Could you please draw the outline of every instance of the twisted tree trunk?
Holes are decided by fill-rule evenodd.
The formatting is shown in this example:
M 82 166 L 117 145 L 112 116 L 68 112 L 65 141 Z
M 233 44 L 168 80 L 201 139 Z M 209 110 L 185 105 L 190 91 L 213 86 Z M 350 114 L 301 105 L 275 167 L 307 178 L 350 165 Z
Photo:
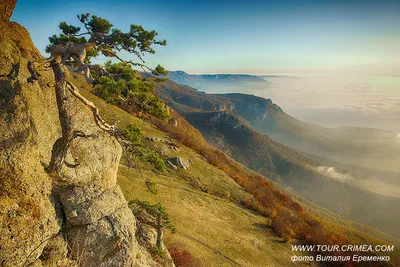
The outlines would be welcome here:
M 66 74 L 64 70 L 62 65 L 53 61 L 51 64 L 54 73 L 55 79 L 56 101 L 57 101 L 58 113 L 62 131 L 62 136 L 55 142 L 53 146 L 51 160 L 48 169 L 50 173 L 59 173 L 65 161 L 70 144 L 73 137 L 73 131 L 72 126 L 71 117 L 69 113 L 67 101 L 68 100 L 67 89 L 67 81 Z
M 159 250 L 162 250 L 162 246 L 161 245 L 162 241 L 161 236 L 162 238 L 162 228 L 163 228 L 161 220 L 161 214 L 158 214 L 157 217 L 157 234 L 156 245 Z

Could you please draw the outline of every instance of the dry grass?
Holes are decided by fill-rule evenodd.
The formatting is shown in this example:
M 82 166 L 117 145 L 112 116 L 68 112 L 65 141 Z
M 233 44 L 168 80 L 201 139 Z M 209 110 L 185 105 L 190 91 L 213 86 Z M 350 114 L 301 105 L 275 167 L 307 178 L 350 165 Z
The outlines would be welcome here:
M 166 234 L 166 245 L 179 242 L 195 257 L 203 260 L 206 266 L 232 266 L 237 262 L 242 265 L 249 266 L 293 266 L 289 259 L 292 254 L 290 244 L 284 244 L 280 238 L 266 226 L 266 219 L 237 204 L 238 202 L 255 198 L 247 193 L 225 173 L 206 162 L 204 158 L 191 149 L 181 145 L 181 151 L 172 151 L 173 156 L 179 156 L 192 159 L 193 165 L 187 170 L 170 170 L 163 174 L 151 172 L 146 166 L 142 166 L 144 175 L 158 184 L 158 195 L 150 193 L 136 170 L 121 166 L 119 173 L 119 182 L 127 200 L 138 198 L 152 202 L 160 202 L 166 207 L 178 229 L 178 234 Z M 81 93 L 97 105 L 104 119 L 109 122 L 115 123 L 120 127 L 125 127 L 132 122 L 140 126 L 145 136 L 159 137 L 165 139 L 169 138 L 165 133 L 160 131 L 150 124 L 121 110 L 115 106 L 105 104 L 102 100 L 93 95 L 85 88 Z M 330 223 L 326 225 L 330 232 L 339 231 L 350 233 L 352 240 L 376 241 L 376 239 L 353 230 L 350 224 L 340 225 Z M 309 211 L 314 210 L 313 214 L 318 215 L 319 207 L 315 206 L 310 209 L 306 203 L 301 204 Z M 193 179 L 200 182 L 203 188 L 197 188 L 192 186 Z M 230 195 L 228 200 L 226 195 Z
M 167 246 L 174 243 L 181 243 L 193 256 L 202 260 L 205 266 L 235 266 L 234 262 L 247 266 L 290 266 L 291 246 L 282 242 L 272 231 L 265 226 L 265 218 L 228 201 L 192 188 L 187 182 L 177 177 L 166 176 L 146 171 L 145 175 L 158 183 L 158 193 L 155 195 L 149 192 L 144 184 L 140 179 L 136 170 L 131 169 L 121 166 L 119 173 L 118 180 L 127 200 L 138 198 L 154 203 L 161 202 L 166 208 L 178 230 L 176 234 L 165 233 Z

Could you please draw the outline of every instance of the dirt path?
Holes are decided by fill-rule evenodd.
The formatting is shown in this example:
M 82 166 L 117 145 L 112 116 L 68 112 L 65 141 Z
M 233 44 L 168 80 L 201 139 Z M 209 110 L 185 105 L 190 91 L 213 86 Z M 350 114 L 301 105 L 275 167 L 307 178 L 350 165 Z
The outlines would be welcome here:
M 197 239 L 190 236 L 179 231 L 175 232 L 185 238 L 189 239 L 205 247 L 214 252 L 214 253 L 219 255 L 230 262 L 232 264 L 235 266 L 239 266 L 243 267 L 244 266 L 240 264 L 234 260 L 230 258 L 221 252 L 213 248 L 207 244 Z

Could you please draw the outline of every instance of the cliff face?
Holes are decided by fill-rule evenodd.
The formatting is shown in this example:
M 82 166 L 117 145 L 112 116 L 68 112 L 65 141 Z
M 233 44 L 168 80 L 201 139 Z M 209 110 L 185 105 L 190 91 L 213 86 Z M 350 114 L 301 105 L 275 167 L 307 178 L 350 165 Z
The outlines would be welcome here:
M 116 181 L 118 166 L 121 153 L 121 147 L 115 138 L 97 126 L 90 110 L 71 95 L 67 95 L 68 112 L 72 123 L 73 129 L 84 133 L 85 137 L 78 137 L 73 140 L 66 159 L 67 163 L 62 168 L 59 175 L 51 175 L 46 172 L 46 167 L 50 162 L 53 145 L 61 136 L 61 132 L 54 87 L 54 77 L 51 71 L 40 70 L 41 78 L 33 83 L 27 83 L 27 79 L 30 75 L 27 69 L 27 61 L 41 59 L 40 54 L 33 44 L 26 29 L 15 23 L 7 22 L 16 1 L 6 1 L 1 4 L 2 17 L 0 23 L 0 182 L 0 266 L 25 266 L 31 262 L 36 266 L 152 266 L 157 265 L 135 239 L 136 221 L 125 200 Z M 7 14 L 2 11 L 11 9 Z
M 3 21 L 8 21 L 10 18 L 14 10 L 17 0 L 5 0 L 0 3 L 0 20 Z

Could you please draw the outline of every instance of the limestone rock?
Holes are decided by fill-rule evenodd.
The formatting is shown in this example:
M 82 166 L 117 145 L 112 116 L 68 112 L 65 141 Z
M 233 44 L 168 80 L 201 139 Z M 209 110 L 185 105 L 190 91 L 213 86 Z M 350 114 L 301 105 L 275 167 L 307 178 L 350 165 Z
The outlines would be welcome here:
M 163 143 L 168 142 L 166 140 L 161 138 L 155 137 L 147 137 L 144 139 L 149 141 L 156 142 L 161 142 Z
M 5 21 L 9 21 L 10 18 L 13 13 L 17 0 L 2 0 L 0 3 L 0 20 Z
M 43 105 L 43 103 L 55 103 L 54 90 L 42 83 L 46 79 L 52 78 L 44 72 L 41 83 L 29 84 L 25 82 L 30 75 L 26 67 L 28 60 L 36 59 L 40 57 L 38 50 L 34 47 L 27 31 L 21 26 L 15 23 L 0 21 L 0 149 L 0 261 L 2 266 L 21 266 L 26 262 L 32 262 L 40 256 L 45 247 L 51 247 L 51 243 L 56 239 L 60 230 L 61 217 L 56 214 L 55 201 L 52 195 L 52 180 L 44 170 L 42 163 L 49 161 L 52 145 L 60 134 L 56 105 Z M 7 1 L 0 4 L 1 9 L 13 2 Z
M 16 1 L 2 1 L 0 5 L 1 16 L 0 23 L 0 193 L 0 266 L 60 266 L 110 266 L 159 266 L 151 258 L 146 249 L 140 246 L 135 238 L 136 228 L 136 221 L 123 196 L 116 182 L 118 166 L 122 150 L 116 139 L 96 125 L 91 111 L 72 95 L 68 95 L 68 104 L 71 108 L 70 113 L 74 130 L 80 130 L 89 137 L 78 137 L 73 140 L 66 159 L 69 164 L 62 167 L 60 175 L 49 175 L 44 168 L 49 164 L 53 145 L 61 135 L 60 126 L 54 88 L 49 84 L 54 84 L 54 77 L 51 71 L 42 71 L 38 81 L 27 83 L 27 79 L 30 75 L 27 69 L 27 61 L 41 59 L 40 54 L 33 44 L 27 31 L 18 24 L 6 21 L 12 13 L 12 7 Z
M 171 146 L 171 150 L 172 149 L 175 151 L 180 151 L 180 149 L 176 146 Z
M 192 162 L 190 159 L 187 159 L 179 157 L 175 157 L 167 159 L 166 158 L 166 162 L 174 166 L 181 167 L 179 168 L 187 169 L 191 166 Z
M 60 200 L 64 208 L 64 211 L 68 222 L 73 226 L 80 226 L 89 224 L 95 222 L 124 207 L 126 203 L 125 199 L 118 185 L 114 187 L 103 191 L 100 194 L 91 196 L 90 194 L 81 194 L 82 197 L 76 197 L 79 193 L 75 192 L 88 189 L 84 187 L 75 187 L 70 190 L 66 189 L 60 191 Z
M 59 174 L 55 179 L 54 195 L 59 201 L 65 216 L 65 231 L 72 258 L 79 262 L 81 266 L 135 266 L 139 265 L 146 266 L 157 266 L 150 256 L 138 243 L 135 237 L 136 227 L 136 221 L 117 183 L 117 172 L 122 150 L 117 140 L 112 136 L 98 127 L 91 111 L 77 99 L 68 93 L 67 105 L 71 107 L 69 111 L 73 130 L 83 132 L 86 137 L 78 137 L 73 140 L 67 154 L 66 160 L 69 164 L 63 165 Z

